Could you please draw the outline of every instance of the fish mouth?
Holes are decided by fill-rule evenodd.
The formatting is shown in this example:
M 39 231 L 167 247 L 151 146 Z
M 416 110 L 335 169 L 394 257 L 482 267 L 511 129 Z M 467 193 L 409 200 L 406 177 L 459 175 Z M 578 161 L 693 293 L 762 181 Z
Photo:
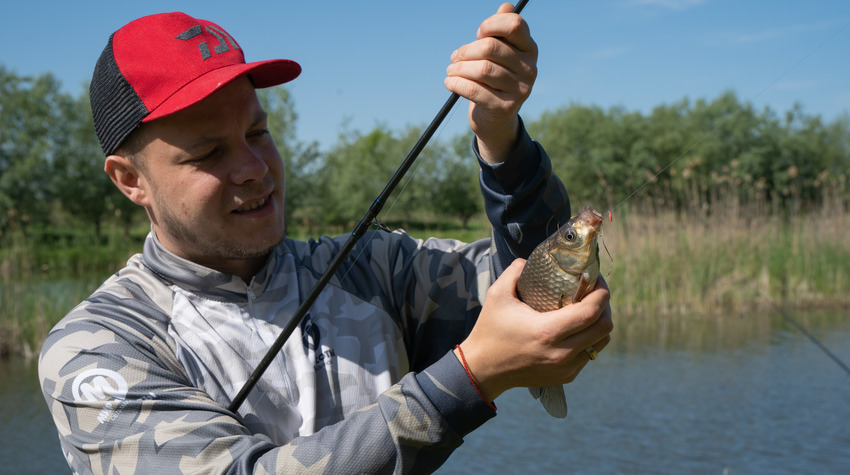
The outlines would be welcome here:
M 581 221 L 586 225 L 594 229 L 599 227 L 603 223 L 603 218 L 602 214 L 593 208 L 589 206 L 585 206 L 582 211 L 577 218 L 577 219 Z

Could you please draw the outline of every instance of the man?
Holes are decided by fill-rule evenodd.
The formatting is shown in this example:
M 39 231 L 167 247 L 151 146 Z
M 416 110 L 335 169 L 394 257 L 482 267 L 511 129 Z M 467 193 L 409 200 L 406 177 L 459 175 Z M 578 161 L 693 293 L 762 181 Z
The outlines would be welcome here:
M 417 241 L 402 233 L 369 232 L 359 243 L 235 414 L 226 408 L 344 242 L 345 237 L 300 243 L 284 237 L 284 167 L 269 133 L 254 89 L 294 80 L 301 68 L 288 59 L 246 63 L 236 41 L 219 25 L 177 13 L 143 17 L 113 34 L 95 69 L 91 88 L 95 127 L 106 157 L 105 170 L 126 197 L 146 209 L 153 227 L 142 252 L 58 324 L 45 341 L 39 365 L 41 384 L 69 463 L 76 472 L 119 473 L 167 473 L 191 471 L 286 473 L 431 472 L 441 465 L 467 434 L 495 415 L 494 399 L 511 387 L 570 383 L 589 360 L 588 349 L 604 350 L 612 327 L 607 288 L 602 283 L 580 303 L 541 315 L 518 300 L 514 288 L 525 258 L 544 237 L 552 215 L 564 222 L 569 216 L 569 202 L 542 149 L 529 139 L 517 114 L 536 76 L 536 46 L 524 21 L 506 4 L 480 26 L 477 40 L 453 52 L 445 85 L 471 101 L 469 119 L 482 169 L 482 187 L 494 230 L 494 239 L 467 244 L 444 240 Z

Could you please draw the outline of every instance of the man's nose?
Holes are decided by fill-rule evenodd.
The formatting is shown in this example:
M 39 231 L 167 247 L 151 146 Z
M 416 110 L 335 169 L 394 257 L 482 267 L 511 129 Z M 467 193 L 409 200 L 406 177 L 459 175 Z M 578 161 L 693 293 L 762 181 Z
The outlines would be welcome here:
M 243 184 L 255 180 L 261 180 L 268 173 L 269 168 L 262 154 L 255 150 L 247 144 L 243 144 L 238 151 L 238 158 L 234 164 L 234 168 L 231 174 L 232 181 L 237 184 Z

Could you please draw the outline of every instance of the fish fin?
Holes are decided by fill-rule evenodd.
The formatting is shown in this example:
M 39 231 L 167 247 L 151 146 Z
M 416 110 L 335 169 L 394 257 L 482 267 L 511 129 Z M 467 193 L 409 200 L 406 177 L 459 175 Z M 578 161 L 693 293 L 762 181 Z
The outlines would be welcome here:
M 565 293 L 563 293 L 559 296 L 558 307 L 559 309 L 562 308 L 572 302 L 567 301 L 567 297 Z
M 590 282 L 585 273 L 582 273 L 576 288 L 576 290 L 571 303 L 579 302 L 585 295 L 588 291 L 590 287 Z
M 551 416 L 559 418 L 565 418 L 567 415 L 567 403 L 562 385 L 552 385 L 539 388 L 535 388 L 540 390 L 540 399 L 541 403 L 545 409 Z
M 530 393 L 534 398 L 534 399 L 538 399 L 541 397 L 542 389 L 541 387 L 530 387 L 528 388 Z

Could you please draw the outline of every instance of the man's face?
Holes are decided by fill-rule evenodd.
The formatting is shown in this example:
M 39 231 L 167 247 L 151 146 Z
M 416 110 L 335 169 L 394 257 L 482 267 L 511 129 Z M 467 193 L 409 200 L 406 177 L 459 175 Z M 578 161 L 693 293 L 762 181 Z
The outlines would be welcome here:
M 189 109 L 145 124 L 148 141 L 139 155 L 139 160 L 144 162 L 139 174 L 140 187 L 144 187 L 148 201 L 147 207 L 157 237 L 166 248 L 179 256 L 218 270 L 246 277 L 261 266 L 270 249 L 280 242 L 285 235 L 284 204 L 284 175 L 283 162 L 266 127 L 266 116 L 249 81 L 243 77 Z

